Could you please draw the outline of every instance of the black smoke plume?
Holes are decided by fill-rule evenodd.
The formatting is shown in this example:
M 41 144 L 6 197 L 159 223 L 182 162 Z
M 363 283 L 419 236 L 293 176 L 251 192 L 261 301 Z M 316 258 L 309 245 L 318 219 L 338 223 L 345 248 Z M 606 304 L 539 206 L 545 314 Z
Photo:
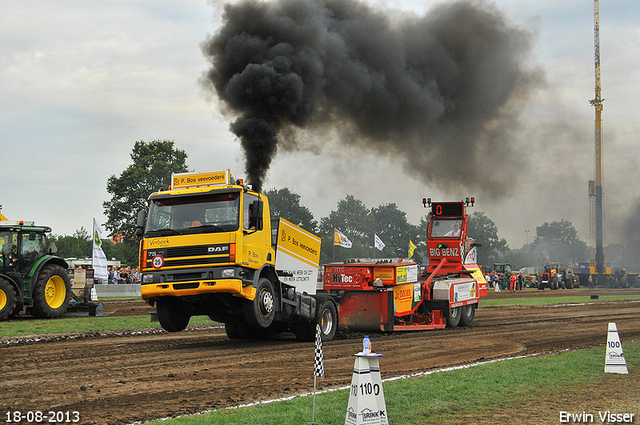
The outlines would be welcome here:
M 633 203 L 627 216 L 621 220 L 620 239 L 624 247 L 623 252 L 622 265 L 626 267 L 628 272 L 640 272 L 640 196 Z
M 541 79 L 540 73 L 526 67 L 533 37 L 531 32 L 513 25 L 493 6 L 481 1 L 463 0 L 440 4 L 424 16 L 390 14 L 355 0 L 278 0 L 266 2 L 246 0 L 225 6 L 222 25 L 218 32 L 204 42 L 202 48 L 212 65 L 201 82 L 218 96 L 226 110 L 236 117 L 230 129 L 239 137 L 245 153 L 247 179 L 259 191 L 281 139 L 299 149 L 317 149 L 290 136 L 298 131 L 330 128 L 338 132 L 341 143 L 400 158 L 409 173 L 424 181 L 446 188 L 469 188 L 494 196 L 504 195 L 524 162 L 514 140 L 518 127 L 519 106 Z

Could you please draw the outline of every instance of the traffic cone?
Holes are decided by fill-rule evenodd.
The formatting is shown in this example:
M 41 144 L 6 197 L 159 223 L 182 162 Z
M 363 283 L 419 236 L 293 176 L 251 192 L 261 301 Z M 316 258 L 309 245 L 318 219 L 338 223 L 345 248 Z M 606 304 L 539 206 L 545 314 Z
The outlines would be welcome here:
M 616 325 L 615 323 L 609 323 L 608 328 L 608 335 L 606 348 L 605 367 L 605 373 L 609 373 L 628 374 L 626 362 L 623 353 L 622 347 Z

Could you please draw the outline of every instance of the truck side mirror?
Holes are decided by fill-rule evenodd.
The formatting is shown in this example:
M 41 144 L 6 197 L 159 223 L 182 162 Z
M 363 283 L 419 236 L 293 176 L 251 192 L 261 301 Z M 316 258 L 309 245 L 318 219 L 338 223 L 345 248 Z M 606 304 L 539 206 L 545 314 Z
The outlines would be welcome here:
M 136 235 L 141 237 L 144 233 L 145 222 L 146 218 L 146 213 L 143 209 L 138 212 L 137 220 L 137 224 Z
M 49 245 L 48 248 L 49 253 L 51 254 L 55 254 L 57 251 L 57 247 L 55 243 L 55 242 L 52 241 Z

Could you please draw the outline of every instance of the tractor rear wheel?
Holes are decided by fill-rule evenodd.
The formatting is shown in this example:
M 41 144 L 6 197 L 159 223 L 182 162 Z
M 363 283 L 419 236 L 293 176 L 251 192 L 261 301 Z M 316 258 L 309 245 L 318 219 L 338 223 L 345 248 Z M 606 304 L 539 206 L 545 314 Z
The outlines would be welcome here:
M 178 332 L 184 330 L 188 324 L 190 319 L 190 315 L 187 311 L 186 308 L 181 300 L 169 298 L 160 298 L 157 302 L 157 312 L 158 320 L 163 328 L 168 332 Z
M 41 318 L 56 318 L 62 316 L 66 311 L 69 306 L 71 298 L 71 282 L 66 272 L 63 267 L 54 264 L 46 266 L 43 268 L 38 277 L 33 292 L 33 300 L 34 304 L 31 311 L 34 316 Z
M 16 308 L 17 298 L 16 292 L 14 287 L 7 280 L 0 278 L 0 321 L 4 321 L 13 315 L 14 309 Z
M 456 328 L 458 325 L 460 321 L 462 314 L 462 308 L 460 307 L 457 307 L 453 308 L 449 308 L 449 311 L 447 319 L 446 327 L 451 328 Z

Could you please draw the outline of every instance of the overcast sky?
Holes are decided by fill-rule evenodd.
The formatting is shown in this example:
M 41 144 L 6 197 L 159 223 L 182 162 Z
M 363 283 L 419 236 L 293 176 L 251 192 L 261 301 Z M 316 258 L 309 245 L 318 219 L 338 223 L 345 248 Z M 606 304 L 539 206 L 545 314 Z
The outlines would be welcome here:
M 231 169 L 234 176 L 244 176 L 244 157 L 226 119 L 197 82 L 208 65 L 199 45 L 220 26 L 223 3 L 203 0 L 35 1 L 5 1 L 0 4 L 0 127 L 2 178 L 0 197 L 3 214 L 11 220 L 32 220 L 52 227 L 54 234 L 72 234 L 82 227 L 90 230 L 94 216 L 101 225 L 106 221 L 101 204 L 109 198 L 105 188 L 108 176 L 120 174 L 131 162 L 130 153 L 135 140 L 169 139 L 188 154 L 187 166 L 196 171 Z M 593 1 L 586 0 L 499 0 L 494 2 L 512 24 L 537 34 L 529 65 L 543 69 L 546 83 L 530 97 L 524 109 L 516 143 L 527 144 L 526 161 L 531 165 L 521 183 L 510 188 L 509 196 L 498 200 L 483 199 L 472 193 L 445 191 L 404 171 L 402 163 L 391 158 L 333 147 L 320 152 L 279 152 L 271 166 L 264 188 L 290 187 L 318 220 L 328 215 L 347 194 L 353 195 L 370 208 L 395 202 L 415 225 L 425 213 L 420 199 L 457 200 L 467 196 L 477 196 L 475 211 L 482 211 L 498 225 L 499 233 L 514 249 L 533 239 L 537 225 L 562 219 L 572 221 L 583 241 L 590 242 L 587 181 L 594 178 L 594 109 L 588 102 L 594 95 Z M 620 223 L 629 213 L 639 195 L 640 166 L 640 3 L 636 0 L 601 0 L 600 5 L 604 140 L 605 243 L 620 241 Z M 436 1 L 393 0 L 369 3 L 389 10 L 389 14 L 406 12 L 425 15 Z M 467 164 L 476 169 L 484 164 Z

